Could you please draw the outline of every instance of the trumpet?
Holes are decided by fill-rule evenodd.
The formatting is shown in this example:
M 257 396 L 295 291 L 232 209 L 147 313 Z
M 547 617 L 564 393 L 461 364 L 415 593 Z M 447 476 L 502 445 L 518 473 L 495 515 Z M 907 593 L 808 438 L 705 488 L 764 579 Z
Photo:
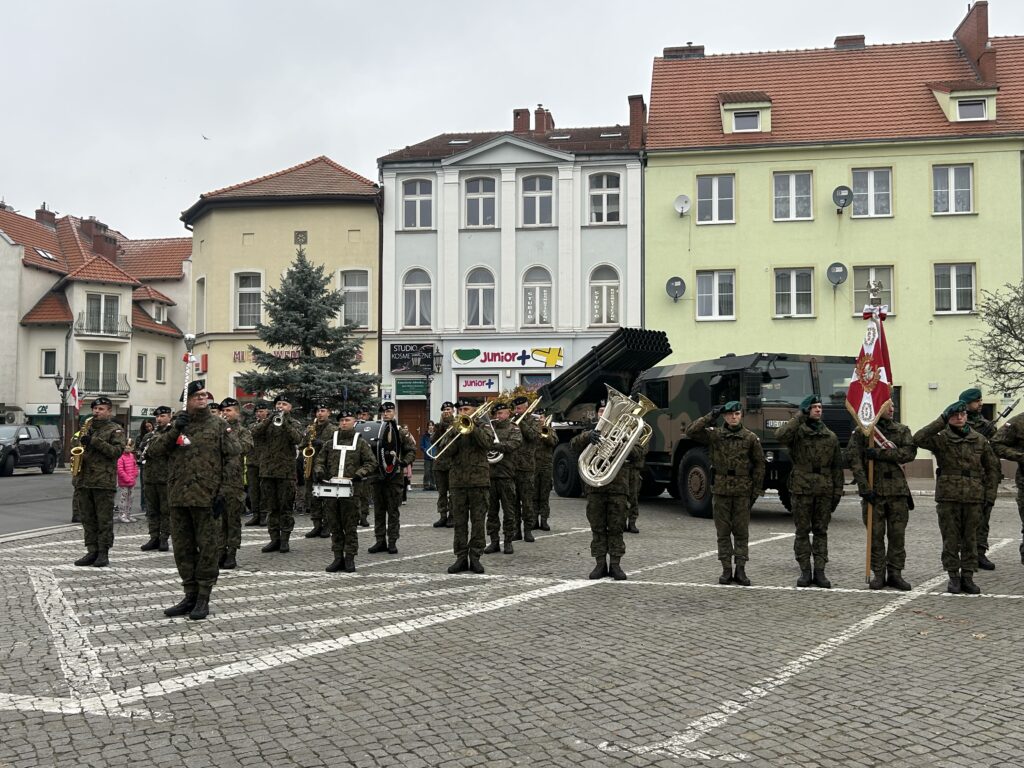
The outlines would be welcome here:
M 435 444 L 428 449 L 431 453 L 430 458 L 435 460 L 447 450 L 461 437 L 471 434 L 477 426 L 477 421 L 487 415 L 493 407 L 496 401 L 489 401 L 475 410 L 472 414 L 456 416 L 452 424 Z M 442 446 L 439 450 L 435 450 L 438 445 Z
M 71 476 L 76 476 L 80 473 L 83 457 L 85 450 L 84 446 L 78 445 L 71 448 L 70 452 L 71 458 Z M 88 435 L 91 429 L 91 423 L 94 417 L 88 417 L 79 433 L 79 437 Z
M 543 420 L 540 430 L 540 434 L 543 439 L 547 439 L 551 437 L 553 433 L 552 425 L 553 419 L 553 415 L 549 415 Z
M 278 427 L 283 426 L 284 420 L 284 415 L 285 415 L 283 410 L 276 410 L 271 422 L 273 426 Z
M 315 420 L 307 427 L 306 439 L 306 443 L 301 452 L 304 459 L 304 477 L 308 479 L 312 477 L 313 469 L 313 460 L 316 452 L 312 445 L 312 443 L 316 436 L 316 422 Z

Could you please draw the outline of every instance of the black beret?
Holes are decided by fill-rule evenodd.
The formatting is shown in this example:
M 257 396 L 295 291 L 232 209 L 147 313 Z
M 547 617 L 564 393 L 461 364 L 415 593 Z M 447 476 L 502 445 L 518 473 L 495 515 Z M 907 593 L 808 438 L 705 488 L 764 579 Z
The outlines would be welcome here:
M 494 405 L 493 410 L 496 412 L 500 410 L 509 410 L 510 407 L 509 404 L 503 401 L 499 401 Z
M 281 393 L 276 396 L 273 401 L 275 405 L 279 402 L 285 402 L 291 404 L 290 396 L 284 393 Z
M 444 401 L 441 405 L 441 410 L 448 408 L 454 408 L 455 404 L 451 401 Z
M 387 410 L 395 410 L 396 407 L 394 402 L 390 401 L 385 401 L 381 403 L 378 409 L 378 412 L 383 412 Z
M 474 407 L 478 405 L 478 401 L 472 398 L 464 397 L 459 400 L 457 405 L 459 408 L 466 407 Z
M 525 404 L 529 403 L 529 399 L 524 396 L 518 396 L 511 401 L 511 405 L 516 406 Z
M 356 414 L 353 410 L 342 409 L 338 414 L 338 419 L 345 418 L 354 418 Z
M 219 411 L 221 409 L 221 405 L 215 400 L 210 400 L 207 407 L 211 410 Z
M 231 397 L 227 397 L 220 402 L 220 406 L 222 409 L 228 407 L 238 407 L 240 402 L 236 399 Z
M 113 406 L 112 402 L 109 397 L 104 396 L 100 396 L 91 401 L 90 408 L 101 405 Z
M 255 409 L 261 409 L 270 410 L 270 404 L 265 400 L 260 399 L 255 402 Z
M 153 412 L 154 415 L 161 415 L 168 414 L 168 415 L 172 413 L 172 409 L 167 406 L 158 406 Z
M 313 406 L 314 411 L 322 409 L 330 410 L 331 406 L 325 401 L 316 401 Z

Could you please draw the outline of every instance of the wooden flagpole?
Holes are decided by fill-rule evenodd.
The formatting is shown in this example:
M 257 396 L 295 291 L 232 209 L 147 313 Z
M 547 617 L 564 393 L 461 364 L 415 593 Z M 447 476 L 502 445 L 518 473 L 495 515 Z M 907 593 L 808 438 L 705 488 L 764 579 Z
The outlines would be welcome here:
M 873 530 L 873 501 L 869 500 L 866 507 L 866 544 L 865 567 L 865 579 L 866 583 L 870 583 L 871 577 L 871 561 Z M 867 471 L 869 491 L 873 491 L 874 460 L 869 457 Z M 868 448 L 874 447 L 874 429 L 873 425 L 868 435 Z

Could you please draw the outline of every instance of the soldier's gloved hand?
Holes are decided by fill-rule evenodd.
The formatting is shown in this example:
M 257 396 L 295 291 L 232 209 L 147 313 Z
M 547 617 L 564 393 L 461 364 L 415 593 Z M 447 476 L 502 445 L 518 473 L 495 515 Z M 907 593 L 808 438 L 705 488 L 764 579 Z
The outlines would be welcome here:
M 719 418 L 724 411 L 724 406 L 720 405 L 717 405 L 712 408 L 710 414 L 713 420 Z
M 311 442 L 311 446 L 318 451 L 322 448 L 323 444 L 322 440 L 316 439 Z
M 323 481 L 325 474 L 322 469 L 318 468 L 314 470 L 313 479 L 318 483 Z
M 223 496 L 217 495 L 213 500 L 211 507 L 211 514 L 214 519 L 219 519 L 224 512 L 225 512 L 226 506 Z
M 866 449 L 865 454 L 866 458 L 870 460 L 877 460 L 879 455 L 878 449 L 871 447 Z
M 875 504 L 877 500 L 877 493 L 873 490 L 867 490 L 859 493 L 860 497 L 870 504 Z
M 592 430 L 589 436 L 589 443 L 592 445 L 598 445 L 602 438 L 601 432 L 598 430 Z
M 176 430 L 180 432 L 189 424 L 189 417 L 187 413 L 183 411 L 176 415 L 173 421 L 173 425 Z
M 79 442 L 81 446 L 86 448 L 90 445 L 92 438 L 90 434 L 80 435 Z

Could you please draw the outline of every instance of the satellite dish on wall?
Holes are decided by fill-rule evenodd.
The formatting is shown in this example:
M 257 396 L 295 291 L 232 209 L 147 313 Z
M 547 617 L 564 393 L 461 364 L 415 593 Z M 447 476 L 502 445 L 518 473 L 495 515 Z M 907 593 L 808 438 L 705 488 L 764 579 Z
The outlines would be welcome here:
M 846 281 L 848 276 L 848 270 L 841 262 L 834 262 L 828 266 L 826 272 L 827 278 L 834 286 L 838 286 Z
M 666 291 L 668 296 L 672 298 L 673 302 L 677 302 L 679 298 L 684 295 L 686 288 L 684 280 L 680 277 L 671 277 L 666 284 Z
M 841 214 L 843 209 L 851 204 L 853 199 L 853 192 L 851 188 L 844 185 L 840 185 L 833 190 L 832 197 L 833 201 L 837 207 L 837 213 Z
M 683 194 L 676 197 L 673 204 L 675 210 L 680 217 L 685 216 L 689 211 L 692 205 L 690 197 L 684 194 Z

